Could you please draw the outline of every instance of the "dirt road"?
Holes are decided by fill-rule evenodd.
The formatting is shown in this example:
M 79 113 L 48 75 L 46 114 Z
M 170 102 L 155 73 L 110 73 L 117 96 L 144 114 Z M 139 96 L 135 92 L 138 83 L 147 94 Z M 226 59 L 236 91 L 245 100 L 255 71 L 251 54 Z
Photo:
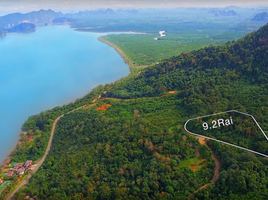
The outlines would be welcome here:
M 8 200 L 12 200 L 12 199 L 17 191 L 19 191 L 24 185 L 28 183 L 29 180 L 36 171 L 38 171 L 38 170 L 43 163 L 47 156 L 49 152 L 52 142 L 56 125 L 57 123 L 64 115 L 60 115 L 53 123 L 53 124 L 50 137 L 45 153 L 42 158 L 38 163 L 34 169 L 21 183 L 10 195 L 7 199 Z M 68 114 L 75 111 L 85 107 L 86 106 L 82 106 L 67 113 L 65 114 Z
M 188 195 L 188 199 L 190 199 L 194 197 L 194 193 L 195 194 L 201 190 L 202 190 L 208 187 L 209 185 L 214 184 L 215 184 L 215 183 L 219 177 L 220 162 L 217 157 L 216 157 L 214 153 L 212 153 L 212 156 L 215 162 L 214 175 L 210 183 L 208 183 L 198 189 L 192 194 L 189 197 Z M 198 137 L 199 141 L 202 145 L 206 145 L 206 144 L 202 142 L 206 141 L 201 139 L 203 138 Z
M 214 153 L 212 153 L 213 158 L 215 162 L 214 176 L 212 180 L 211 179 L 211 184 L 214 184 L 219 177 L 220 162 L 217 157 L 216 157 Z

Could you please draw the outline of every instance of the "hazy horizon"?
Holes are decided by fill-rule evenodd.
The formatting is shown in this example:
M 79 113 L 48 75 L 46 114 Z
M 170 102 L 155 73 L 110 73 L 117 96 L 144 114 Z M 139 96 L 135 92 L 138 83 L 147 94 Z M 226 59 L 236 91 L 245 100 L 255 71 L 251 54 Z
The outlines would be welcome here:
M 78 0 L 80 1 L 70 0 L 57 1 L 49 0 L 45 1 L 29 0 L 1 0 L 0 5 L 0 14 L 6 14 L 10 13 L 19 12 L 23 13 L 43 9 L 51 9 L 56 11 L 69 12 L 74 12 L 80 10 L 88 10 L 102 8 L 110 8 L 117 9 L 122 8 L 126 9 L 139 8 L 165 8 L 188 7 L 224 7 L 228 6 L 249 7 L 268 6 L 268 2 L 263 0 L 247 1 L 239 0 L 235 1 L 227 0 L 223 1 L 203 0 L 148 0 L 144 1 L 138 0 L 134 1 L 124 0 L 86 0 Z

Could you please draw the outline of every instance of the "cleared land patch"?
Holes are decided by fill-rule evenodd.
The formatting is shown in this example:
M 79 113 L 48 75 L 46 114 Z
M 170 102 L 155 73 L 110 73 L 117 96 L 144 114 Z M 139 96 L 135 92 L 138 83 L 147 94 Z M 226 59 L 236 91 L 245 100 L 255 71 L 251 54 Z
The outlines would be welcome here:
M 181 168 L 186 167 L 187 167 L 193 170 L 194 171 L 196 171 L 200 169 L 206 165 L 206 161 L 205 159 L 201 159 L 197 157 L 193 157 L 195 158 L 189 158 L 191 159 L 184 160 L 180 162 L 180 166 Z
M 111 107 L 113 105 L 109 104 L 105 104 L 97 108 L 95 109 L 97 110 L 107 110 L 107 107 Z
M 256 120 L 253 116 L 246 113 L 244 113 L 237 111 L 233 110 L 220 113 L 213 114 L 190 119 L 186 122 L 184 127 L 187 132 L 197 136 L 202 136 L 206 138 L 210 139 L 236 147 L 257 154 L 268 157 L 268 143 L 266 135 Z

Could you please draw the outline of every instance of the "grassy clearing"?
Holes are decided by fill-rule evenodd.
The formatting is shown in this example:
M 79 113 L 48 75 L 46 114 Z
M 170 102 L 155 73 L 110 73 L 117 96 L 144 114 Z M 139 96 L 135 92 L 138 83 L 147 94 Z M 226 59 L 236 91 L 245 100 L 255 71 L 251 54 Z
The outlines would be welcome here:
M 186 160 L 182 160 L 180 163 L 180 168 L 182 168 L 187 167 L 195 171 L 200 169 L 205 166 L 206 163 L 205 160 L 198 157 L 193 157 L 195 158 L 191 158 Z

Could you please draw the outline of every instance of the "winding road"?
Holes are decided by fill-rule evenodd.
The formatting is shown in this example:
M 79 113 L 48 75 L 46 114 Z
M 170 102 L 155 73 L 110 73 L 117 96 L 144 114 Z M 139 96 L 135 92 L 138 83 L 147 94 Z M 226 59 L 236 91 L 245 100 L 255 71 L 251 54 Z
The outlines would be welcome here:
M 55 129 L 57 123 L 65 114 L 64 114 L 60 116 L 53 122 L 53 124 L 50 137 L 45 153 L 42 158 L 38 163 L 34 169 L 8 197 L 7 200 L 12 200 L 16 192 L 20 190 L 23 186 L 29 182 L 29 180 L 33 175 L 40 168 L 47 156 L 51 147 Z M 192 194 L 187 198 L 190 199 L 194 197 L 194 196 L 197 192 L 206 188 L 211 184 L 214 184 L 218 178 L 219 176 L 220 163 L 214 153 L 212 153 L 213 158 L 215 162 L 214 176 L 210 183 L 208 183 L 205 185 L 196 190 L 193 194 Z M 99 100 L 111 99 L 122 100 L 117 98 L 111 98 L 107 97 L 101 98 L 101 96 L 100 94 L 97 98 L 92 101 L 93 102 L 95 102 Z M 67 114 L 83 108 L 86 108 L 86 105 L 85 105 L 66 113 Z M 206 145 L 205 142 L 199 139 L 199 141 L 202 145 Z M 136 100 L 134 99 L 124 99 L 123 100 Z
M 38 163 L 34 169 L 21 183 L 9 196 L 6 200 L 12 200 L 12 199 L 17 191 L 19 191 L 24 185 L 28 183 L 30 178 L 31 178 L 33 174 L 37 172 L 40 167 L 43 163 L 47 156 L 49 152 L 50 148 L 51 147 L 54 134 L 56 125 L 59 120 L 64 116 L 64 114 L 55 119 L 55 122 L 54 120 L 52 128 L 51 132 L 50 137 L 45 153 L 42 158 Z M 75 111 L 85 107 L 85 105 L 66 113 L 67 114 L 68 114 Z
M 215 183 L 219 177 L 220 162 L 218 158 L 216 157 L 214 153 L 212 153 L 212 156 L 215 162 L 214 175 L 210 183 L 208 183 L 198 189 L 192 194 L 189 197 L 188 195 L 188 199 L 190 199 L 194 197 L 194 193 L 195 194 L 201 190 L 202 190 L 208 187 L 209 185 L 214 184 L 215 184 Z M 206 145 L 206 143 L 201 143 L 199 138 L 199 142 L 203 145 Z

